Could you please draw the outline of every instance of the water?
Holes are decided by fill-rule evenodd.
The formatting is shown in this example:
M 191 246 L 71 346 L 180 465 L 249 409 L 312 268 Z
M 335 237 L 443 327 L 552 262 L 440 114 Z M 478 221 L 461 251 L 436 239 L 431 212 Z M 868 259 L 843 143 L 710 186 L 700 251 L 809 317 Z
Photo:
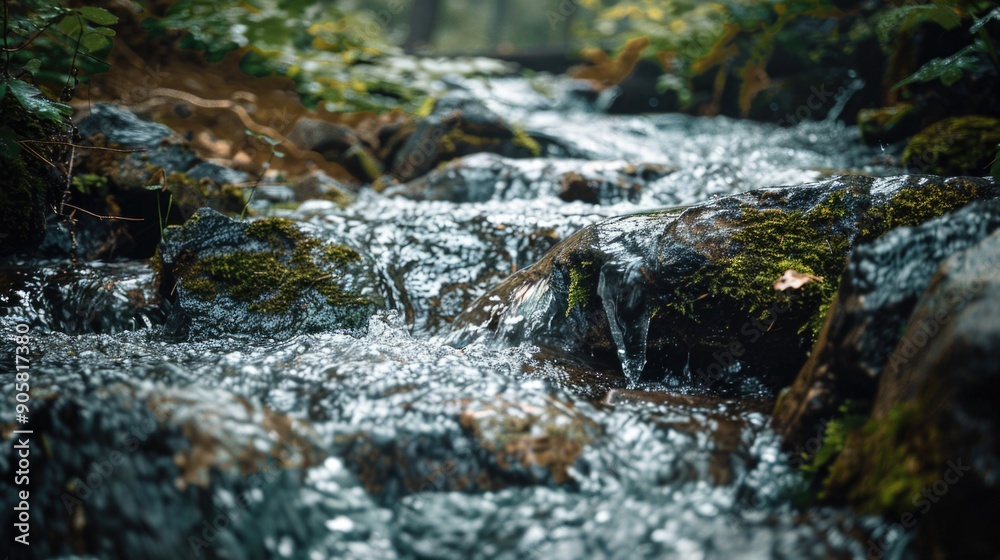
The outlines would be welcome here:
M 847 534 L 870 529 L 877 521 L 827 509 L 797 510 L 791 503 L 802 482 L 767 425 L 770 403 L 606 390 L 589 372 L 545 362 L 534 348 L 510 345 L 519 329 L 543 319 L 529 311 L 548 308 L 546 283 L 524 284 L 519 316 L 495 312 L 504 325 L 503 336 L 478 339 L 461 349 L 447 344 L 452 321 L 466 306 L 510 274 L 523 270 L 576 230 L 612 216 L 685 205 L 760 186 L 801 183 L 844 170 L 890 172 L 872 165 L 878 151 L 858 144 L 856 130 L 834 123 L 808 123 L 789 129 L 728 119 L 702 119 L 673 115 L 610 118 L 574 94 L 572 84 L 556 78 L 540 84 L 523 79 L 455 80 L 449 82 L 534 133 L 549 135 L 596 164 L 558 159 L 512 160 L 479 154 L 437 171 L 442 185 L 465 180 L 472 202 L 414 200 L 365 192 L 347 209 L 314 202 L 286 215 L 315 224 L 371 256 L 390 311 L 374 316 L 365 335 L 331 332 L 277 340 L 237 338 L 223 332 L 204 340 L 172 341 L 156 325 L 162 320 L 137 293 L 153 293 L 151 269 L 141 264 L 70 267 L 58 264 L 6 271 L 4 332 L 23 319 L 32 322 L 33 422 L 49 422 L 51 457 L 34 492 L 47 525 L 71 535 L 77 522 L 59 504 L 67 478 L 82 477 L 117 445 L 123 428 L 162 406 L 170 410 L 149 438 L 159 444 L 135 450 L 86 503 L 87 544 L 98 556 L 193 557 L 189 538 L 244 497 L 247 505 L 199 551 L 224 556 L 303 558 L 739 558 L 862 557 L 864 547 Z M 600 271 L 599 288 L 624 370 L 633 386 L 643 366 L 648 311 L 623 288 L 639 271 L 628 266 Z M 610 197 L 599 205 L 560 199 L 561 176 L 577 168 L 606 186 L 635 179 L 639 196 Z M 249 481 L 267 465 L 269 451 L 292 442 L 289 465 L 257 487 Z M 597 240 L 602 250 L 651 241 L 621 235 Z M 90 309 L 99 320 L 68 322 L 75 309 Z M 643 163 L 659 171 L 648 175 L 630 168 Z M 11 465 L 0 458 L 5 480 Z

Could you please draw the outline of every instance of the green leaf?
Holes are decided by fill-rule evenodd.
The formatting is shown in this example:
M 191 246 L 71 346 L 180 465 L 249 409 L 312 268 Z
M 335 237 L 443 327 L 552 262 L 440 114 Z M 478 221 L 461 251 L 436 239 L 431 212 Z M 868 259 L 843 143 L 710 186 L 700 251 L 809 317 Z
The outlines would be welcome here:
M 974 54 L 977 50 L 976 45 L 970 45 L 952 56 L 945 58 L 936 58 L 927 62 L 913 74 L 905 78 L 895 85 L 894 89 L 916 82 L 926 82 L 938 79 L 946 86 L 950 86 L 960 80 L 964 72 L 975 70 L 979 65 L 979 60 Z
M 93 29 L 93 32 L 95 32 L 108 37 L 112 37 L 116 36 L 115 30 L 107 27 L 98 27 Z
M 101 26 L 112 25 L 118 23 L 118 18 L 114 15 L 105 9 L 96 7 L 88 6 L 89 7 L 84 7 L 79 10 L 82 16 L 89 21 Z
M 5 82 L 12 93 L 25 110 L 40 118 L 58 122 L 62 122 L 64 115 L 72 114 L 72 108 L 66 105 L 48 100 L 43 95 L 35 86 L 19 80 L 9 80 Z
M 25 64 L 23 68 L 26 71 L 33 74 L 39 71 L 41 65 L 41 61 L 38 58 L 32 59 Z
M 922 23 L 930 21 L 936 23 L 946 29 L 953 29 L 961 24 L 961 19 L 958 13 L 950 6 L 941 4 L 922 4 L 901 6 L 890 11 L 881 16 L 876 23 L 876 32 L 882 46 L 888 45 L 895 36 L 912 30 Z
M 79 36 L 82 29 L 80 18 L 72 14 L 67 14 L 56 26 L 56 28 L 68 37 L 74 40 Z
M 6 80 L 0 80 L 0 102 L 5 97 L 7 89 L 7 84 Z
M 87 32 L 81 39 L 80 43 L 88 52 L 93 53 L 100 51 L 108 47 L 112 44 L 110 39 L 101 34 L 92 32 Z

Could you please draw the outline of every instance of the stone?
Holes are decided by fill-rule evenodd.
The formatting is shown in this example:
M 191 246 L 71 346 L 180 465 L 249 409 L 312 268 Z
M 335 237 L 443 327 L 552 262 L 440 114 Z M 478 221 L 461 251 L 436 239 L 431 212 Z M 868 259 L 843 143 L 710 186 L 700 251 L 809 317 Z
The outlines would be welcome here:
M 955 253 L 973 247 L 1000 227 L 1000 200 L 976 203 L 913 228 L 899 228 L 871 243 L 859 246 L 852 253 L 825 326 L 810 357 L 774 410 L 775 428 L 790 446 L 799 445 L 816 431 L 816 426 L 824 420 L 836 417 L 840 408 L 849 400 L 871 403 L 878 383 L 895 347 L 900 343 L 906 322 L 944 259 Z
M 313 228 L 281 218 L 267 218 L 243 222 L 232 220 L 210 209 L 201 209 L 181 227 L 168 231 L 162 251 L 161 293 L 176 299 L 167 322 L 171 330 L 192 337 L 227 333 L 281 338 L 305 332 L 335 329 L 359 330 L 365 327 L 371 314 L 383 305 L 371 288 L 374 282 L 360 253 L 354 249 L 320 237 Z

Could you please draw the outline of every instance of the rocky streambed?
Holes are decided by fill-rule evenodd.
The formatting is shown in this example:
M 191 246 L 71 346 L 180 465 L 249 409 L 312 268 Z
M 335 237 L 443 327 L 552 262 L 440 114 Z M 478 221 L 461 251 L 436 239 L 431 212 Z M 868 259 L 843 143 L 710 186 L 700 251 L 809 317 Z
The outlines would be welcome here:
M 304 184 L 260 188 L 251 219 L 231 219 L 233 171 L 196 160 L 170 132 L 109 106 L 95 109 L 90 131 L 151 148 L 149 158 L 176 163 L 190 178 L 184 226 L 167 228 L 152 260 L 114 259 L 97 233 L 76 235 L 76 252 L 106 257 L 104 262 L 73 261 L 58 247 L 61 231 L 52 226 L 44 259 L 11 257 L 1 270 L 4 332 L 30 324 L 32 553 L 39 557 L 152 558 L 858 558 L 880 554 L 989 555 L 997 546 L 986 524 L 996 506 L 996 253 L 1000 188 L 989 178 L 904 175 L 882 149 L 860 145 L 856 131 L 831 121 L 784 128 L 741 121 L 665 115 L 610 117 L 567 82 L 553 79 L 545 94 L 522 78 L 453 81 L 451 94 L 382 160 L 389 176 L 359 190 L 319 176 Z M 3 454 L 0 517 L 12 527 L 14 461 Z M 127 173 L 108 176 L 113 188 L 126 189 Z M 2 425 L 6 447 L 15 439 L 13 423 Z M 14 364 L 14 345 L 7 344 L 2 359 Z M 133 248 L 146 239 L 132 228 Z

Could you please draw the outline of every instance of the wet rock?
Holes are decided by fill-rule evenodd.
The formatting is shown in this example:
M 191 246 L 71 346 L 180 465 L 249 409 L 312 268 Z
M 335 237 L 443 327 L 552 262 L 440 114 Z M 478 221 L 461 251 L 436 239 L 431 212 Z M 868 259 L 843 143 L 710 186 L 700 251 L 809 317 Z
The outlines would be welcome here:
M 889 513 L 907 524 L 921 523 L 915 547 L 925 556 L 984 558 L 994 555 L 1000 544 L 993 522 L 1000 513 L 1000 446 L 997 439 L 1000 422 L 996 404 L 1000 388 L 1000 363 L 994 357 L 1000 338 L 996 309 L 1000 296 L 1000 234 L 995 232 L 978 244 L 949 256 L 942 264 L 906 322 L 902 337 L 887 361 L 879 383 L 868 424 L 848 436 L 842 453 L 833 465 L 825 486 L 826 494 L 864 511 Z
M 294 535 L 295 549 L 315 547 L 326 533 L 323 517 L 312 514 L 298 490 L 304 471 L 324 460 L 305 428 L 290 418 L 218 390 L 153 388 L 110 384 L 84 397 L 69 387 L 34 390 L 30 436 L 32 520 L 45 530 L 31 531 L 31 550 L 35 557 L 86 555 L 103 558 L 126 557 L 173 558 L 194 556 L 217 558 L 239 556 L 251 548 L 275 556 L 286 535 Z M 3 522 L 9 526 L 14 522 L 14 486 L 4 485 L 0 493 Z M 11 481 L 17 468 L 10 453 L 0 458 L 0 472 Z M 1 435 L 7 448 L 25 435 L 13 435 L 6 427 Z
M 168 321 L 172 330 L 195 336 L 239 334 L 278 337 L 325 329 L 359 329 L 365 326 L 370 315 L 381 303 L 371 290 L 372 283 L 360 254 L 352 248 L 316 237 L 316 230 L 283 218 L 268 218 L 246 222 L 235 221 L 209 209 L 198 211 L 182 228 L 169 231 L 163 248 L 161 292 L 177 296 Z
M 903 162 L 923 172 L 944 175 L 962 175 L 983 176 L 987 175 L 990 164 L 996 156 L 997 145 L 1000 145 L 1000 119 L 990 117 L 973 115 L 947 118 L 929 126 L 911 138 L 903 154 Z
M 890 232 L 873 243 L 859 246 L 852 252 L 837 295 L 832 304 L 829 318 L 809 359 L 787 392 L 783 394 L 774 411 L 775 427 L 790 446 L 800 445 L 816 432 L 820 423 L 840 415 L 839 409 L 850 400 L 860 403 L 872 403 L 877 386 L 893 352 L 902 339 L 907 321 L 943 260 L 954 253 L 972 248 L 1000 227 L 1000 202 L 991 201 L 971 204 L 962 209 L 914 228 L 901 228 Z
M 451 96 L 439 100 L 433 113 L 410 130 L 406 128 L 399 133 L 404 140 L 396 140 L 399 147 L 391 161 L 390 176 L 401 182 L 406 182 L 426 174 L 440 163 L 466 155 L 483 152 L 495 153 L 507 157 L 523 158 L 540 156 L 544 151 L 544 146 L 517 126 L 509 124 L 478 101 L 463 96 Z
M 324 159 L 338 163 L 349 173 L 362 182 L 371 182 L 382 175 L 382 165 L 369 145 L 365 143 L 355 129 L 347 125 L 330 123 L 322 120 L 307 118 L 297 120 L 287 138 L 301 149 L 314 151 L 322 155 Z
M 459 202 L 482 202 L 493 200 L 533 199 L 545 196 L 557 196 L 566 201 L 579 201 L 594 204 L 612 204 L 624 201 L 637 202 L 645 186 L 670 174 L 672 169 L 663 165 L 644 164 L 636 165 L 623 162 L 599 162 L 553 159 L 511 159 L 491 154 L 474 154 L 449 163 L 410 183 L 385 190 L 386 196 L 398 196 L 414 200 L 433 200 Z
M 480 341 L 499 345 L 529 343 L 554 356 L 600 368 L 620 368 L 632 385 L 643 379 L 668 380 L 690 386 L 742 392 L 761 390 L 749 380 L 759 379 L 776 388 L 790 383 L 820 330 L 850 249 L 899 226 L 915 225 L 976 200 L 996 198 L 1000 190 L 990 179 L 909 177 L 878 179 L 847 176 L 811 185 L 762 189 L 714 200 L 682 211 L 657 212 L 614 218 L 585 229 L 560 244 L 536 264 L 517 273 L 475 303 L 457 319 L 450 341 L 461 346 Z M 830 280 L 808 283 L 799 290 L 775 291 L 774 282 L 789 270 Z
M 2 316 L 40 328 L 71 334 L 88 333 L 112 333 L 145 328 L 162 323 L 164 317 L 156 281 L 156 272 L 146 263 L 96 263 L 73 265 L 30 267 L 9 267 L 0 269 L 0 283 L 3 287 L 0 298 L 5 303 Z
M 434 336 L 448 329 L 451 323 L 469 304 L 511 273 L 539 259 L 558 242 L 576 230 L 598 220 L 600 215 L 582 214 L 564 216 L 554 215 L 545 208 L 530 201 L 495 202 L 463 205 L 433 202 L 417 202 L 398 198 L 386 205 L 386 198 L 364 192 L 357 202 L 344 210 L 343 215 L 329 212 L 329 207 L 317 207 L 313 202 L 305 203 L 295 215 L 304 220 L 316 220 L 315 208 L 322 218 L 316 222 L 336 238 L 346 240 L 375 263 L 377 289 L 390 308 L 399 311 L 416 332 Z

